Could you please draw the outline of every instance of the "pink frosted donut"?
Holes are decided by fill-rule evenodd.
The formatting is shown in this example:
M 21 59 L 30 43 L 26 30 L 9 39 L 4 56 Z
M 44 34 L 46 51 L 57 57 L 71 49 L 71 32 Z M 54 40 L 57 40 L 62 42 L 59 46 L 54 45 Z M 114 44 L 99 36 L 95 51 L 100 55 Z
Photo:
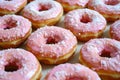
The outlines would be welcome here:
M 111 26 L 110 24 L 110 29 L 109 34 L 110 32 L 110 37 L 119 41 L 120 41 L 120 20 L 115 21 Z
M 108 21 L 114 21 L 118 19 L 120 19 L 120 0 L 89 0 L 88 7 L 89 8 L 97 11 L 103 15 Z
M 76 49 L 77 41 L 75 36 L 70 31 L 63 28 L 52 26 L 50 26 L 46 27 L 48 26 L 44 27 L 40 29 L 39 29 L 33 33 L 32 34 L 28 39 L 26 43 L 26 46 L 27 50 L 28 50 L 34 54 L 41 62 L 48 64 L 57 64 L 65 62 L 71 57 Z
M 46 25 L 53 25 L 57 22 L 58 22 L 61 17 L 62 17 L 63 13 L 63 9 L 61 5 L 57 2 L 52 0 L 37 0 L 33 1 L 30 3 L 23 9 L 22 14 L 23 16 L 29 19 L 32 23 L 34 28 L 37 28 L 42 27 Z
M 44 80 L 101 80 L 97 74 L 97 73 L 84 66 L 80 64 L 73 64 L 67 63 L 65 64 L 61 64 L 53 68 L 46 76 Z
M 0 80 L 35 80 L 40 79 L 41 70 L 41 66 L 40 64 L 34 55 L 31 53 L 22 49 L 7 49 L 9 50 L 4 50 L 0 51 Z
M 79 9 L 71 11 L 65 15 L 64 23 L 66 28 L 72 31 L 77 38 L 81 41 L 87 41 L 93 38 L 100 37 L 105 29 L 106 27 L 106 21 L 103 16 L 98 13 L 98 12 L 88 9 Z
M 27 3 L 27 0 L 0 0 L 0 15 L 8 14 L 12 14 L 16 13 L 22 9 Z
M 89 41 L 83 45 L 80 51 L 80 62 L 81 62 L 85 65 L 89 67 L 93 70 L 94 70 L 101 76 L 102 80 L 120 80 L 120 42 L 113 39 L 104 38 L 102 39 L 93 39 Z
M 2 17 L 0 17 L 0 47 L 5 48 L 16 47 L 22 43 L 31 33 L 31 22 L 24 18 L 24 17 L 16 15 L 6 15 Z
M 64 9 L 64 11 L 68 12 L 69 11 L 76 9 L 83 8 L 85 8 L 89 0 L 55 0 L 61 3 Z

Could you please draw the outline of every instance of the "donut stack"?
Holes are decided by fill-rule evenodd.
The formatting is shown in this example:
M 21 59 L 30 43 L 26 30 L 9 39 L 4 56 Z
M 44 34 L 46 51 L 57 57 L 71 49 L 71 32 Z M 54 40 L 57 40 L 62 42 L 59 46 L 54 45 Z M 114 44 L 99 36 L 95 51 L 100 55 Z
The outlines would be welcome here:
M 1 48 L 0 55 L 0 80 L 120 80 L 120 35 L 119 37 L 120 31 L 120 0 L 0 0 L 0 50 Z

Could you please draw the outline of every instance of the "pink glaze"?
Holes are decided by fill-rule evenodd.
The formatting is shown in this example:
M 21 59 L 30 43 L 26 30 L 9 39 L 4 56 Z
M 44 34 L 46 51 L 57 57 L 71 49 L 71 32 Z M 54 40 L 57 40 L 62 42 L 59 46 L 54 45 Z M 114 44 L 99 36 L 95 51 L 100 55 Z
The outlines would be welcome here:
M 25 37 L 26 34 L 30 31 L 31 27 L 31 22 L 24 18 L 24 17 L 16 15 L 6 15 L 2 17 L 0 17 L 0 42 L 11 41 Z
M 111 72 L 119 72 L 120 74 L 120 42 L 113 39 L 104 38 L 102 39 L 93 39 L 89 41 L 83 45 L 80 51 L 80 55 L 83 60 L 87 66 L 88 64 L 90 68 L 91 66 L 91 70 L 92 69 L 99 72 L 101 70 L 105 71 L 104 72 L 103 74 L 107 73 L 108 71 Z M 109 55 L 109 57 L 105 56 L 101 56 L 104 55 Z
M 62 6 L 57 2 L 56 1 L 48 0 L 36 0 L 30 3 L 23 9 L 22 14 L 24 16 L 27 18 L 32 19 L 34 21 L 39 21 L 52 19 L 57 17 L 63 10 Z M 44 8 L 48 9 L 46 10 L 42 9 Z
M 69 29 L 75 34 L 82 35 L 80 34 L 91 33 L 95 33 L 104 29 L 105 29 L 106 25 L 106 21 L 104 17 L 97 12 L 89 9 L 79 9 L 71 11 L 67 14 L 66 14 L 64 22 L 65 22 L 65 27 Z M 83 22 L 80 20 L 87 21 L 89 22 Z
M 85 7 L 89 0 L 56 0 L 61 3 L 65 3 L 66 5 L 66 3 L 70 5 L 71 6 L 77 5 L 80 6 Z
M 97 74 L 97 73 L 84 66 L 80 64 L 73 64 L 67 63 L 65 64 L 61 64 L 55 67 L 46 75 L 45 80 L 101 80 Z
M 73 32 L 70 32 L 70 31 L 63 28 L 52 26 L 50 26 L 46 27 L 48 26 L 41 28 L 36 31 L 33 33 L 31 35 L 28 39 L 26 44 L 27 46 L 28 47 L 29 47 L 36 56 L 39 56 L 45 58 L 43 57 L 48 58 L 57 58 L 63 56 L 69 52 L 70 52 L 70 51 L 77 43 L 76 37 L 71 33 Z M 50 40 L 54 42 L 55 42 L 57 43 L 48 44 L 48 40 L 49 42 Z
M 22 49 L 7 49 L 9 50 L 4 50 L 0 51 L 0 80 L 31 80 L 31 79 L 35 74 L 37 71 L 37 70 L 40 66 L 39 62 L 38 61 L 35 56 L 31 53 Z M 11 72 L 5 71 L 5 66 L 10 64 L 12 64 L 10 63 L 15 64 L 19 67 L 18 68 L 17 70 L 12 72 L 11 70 Z
M 110 32 L 111 38 L 115 39 L 120 41 L 120 20 L 115 21 L 111 26 L 110 24 Z
M 120 0 L 90 0 L 88 4 L 88 7 L 92 8 L 97 11 L 103 14 L 110 15 L 110 16 L 113 15 L 118 15 L 119 17 L 120 13 Z
M 15 11 L 22 5 L 26 2 L 28 1 L 26 0 L 9 0 L 11 1 L 7 0 L 0 0 L 0 8 L 3 9 L 11 11 Z M 24 7 L 24 6 L 23 5 L 23 7 Z

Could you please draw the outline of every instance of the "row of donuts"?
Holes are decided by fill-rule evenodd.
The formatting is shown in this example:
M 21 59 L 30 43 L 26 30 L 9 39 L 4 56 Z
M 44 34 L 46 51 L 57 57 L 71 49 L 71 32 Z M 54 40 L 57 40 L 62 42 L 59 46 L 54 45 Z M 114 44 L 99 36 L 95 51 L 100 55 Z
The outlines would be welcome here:
M 47 64 L 59 64 L 67 61 L 73 54 L 76 48 L 77 42 L 77 40 L 75 36 L 70 31 L 59 27 L 52 26 L 50 27 L 44 27 L 39 29 L 32 33 L 30 37 L 28 39 L 26 43 L 27 50 L 28 50 L 34 54 L 38 59 L 41 62 L 43 62 Z M 104 76 L 104 74 L 107 75 L 108 79 L 109 77 L 110 79 L 107 80 L 114 79 L 113 74 L 112 77 L 109 75 L 112 74 L 114 72 L 118 72 L 114 76 L 118 76 L 117 79 L 119 79 L 119 52 L 119 48 L 120 42 L 116 41 L 117 40 L 107 39 L 93 39 L 83 45 L 83 48 L 81 48 L 80 54 L 80 61 L 83 61 L 83 64 L 87 65 L 88 64 L 89 64 L 91 69 L 98 71 L 99 74 Z M 12 67 L 16 66 L 20 66 L 21 64 L 22 63 L 18 64 L 17 65 L 17 61 L 20 61 L 25 58 L 18 58 L 20 57 L 18 52 L 22 52 L 20 51 L 17 52 L 14 49 L 13 51 L 9 53 L 9 52 L 5 55 L 2 56 L 10 55 L 10 53 L 16 52 L 14 54 L 11 54 L 12 57 L 4 57 L 0 60 L 2 61 L 1 63 L 5 65 L 2 66 L 8 68 L 6 67 L 12 66 Z M 4 64 L 5 62 L 3 62 L 4 60 L 6 61 L 6 58 L 8 64 Z M 104 55 L 109 55 L 101 57 L 99 56 L 103 54 Z M 101 71 L 98 70 L 106 71 L 104 73 L 103 75 Z M 6 52 L 6 50 L 5 49 L 2 53 L 2 54 Z M 16 53 L 18 53 L 18 57 L 16 57 Z M 106 57 L 110 57 L 111 58 L 106 58 Z M 9 59 L 14 59 L 12 60 L 8 60 Z M 72 76 L 68 76 L 68 78 L 70 77 Z M 7 78 L 11 78 L 11 75 L 10 77 Z M 24 66 L 26 64 L 25 62 Z M 24 75 L 23 73 L 22 77 Z M 19 74 L 18 77 L 20 77 Z M 31 53 L 26 53 L 29 54 Z M 29 59 L 31 60 L 30 57 Z M 82 59 L 83 57 L 83 60 L 81 60 Z M 95 65 L 92 64 L 94 63 Z M 13 75 L 12 72 L 11 74 Z M 7 73 L 5 76 L 6 77 Z M 80 74 L 78 77 L 79 78 Z M 25 53 L 24 51 L 23 53 Z M 99 65 L 99 69 L 98 67 Z M 4 69 L 6 70 L 8 69 Z M 59 77 L 58 75 L 57 77 Z M 105 73 L 106 72 L 106 74 Z
M 101 37 L 104 32 L 105 28 L 106 30 L 107 23 L 104 17 L 99 13 L 93 10 L 87 9 L 78 9 L 69 12 L 65 15 L 64 22 L 64 26 L 65 28 L 70 30 L 77 38 L 80 41 L 87 41 L 91 39 Z M 1 16 L 0 19 L 1 22 L 0 26 L 2 26 L 0 30 L 0 47 L 5 48 L 18 47 L 21 43 L 25 41 L 30 34 L 31 34 L 32 30 L 31 26 L 32 26 L 31 22 L 28 19 L 21 16 L 15 15 L 3 15 L 5 16 Z M 118 40 L 120 40 L 119 33 L 119 24 L 120 20 L 116 20 L 110 27 L 110 29 L 109 31 L 111 38 Z M 45 12 L 40 14 L 44 14 L 46 11 L 42 11 L 40 12 Z M 45 2 L 47 1 L 43 1 L 41 2 Z M 46 23 L 43 24 L 47 25 Z M 52 10 L 53 12 L 55 11 L 53 10 Z M 37 1 L 32 1 L 35 2 Z M 38 23 L 40 24 L 39 21 Z M 43 21 L 44 23 L 44 20 Z
M 33 80 L 39 78 L 41 73 L 41 68 L 40 63 L 37 62 L 39 61 L 48 64 L 59 64 L 67 61 L 73 53 L 75 49 L 68 51 L 69 48 L 73 48 L 71 47 L 75 45 L 72 43 L 76 43 L 77 39 L 76 41 L 75 35 L 73 38 L 73 34 L 68 30 L 62 28 L 56 27 L 52 26 L 54 27 L 47 27 L 41 28 L 34 32 L 30 38 L 28 40 L 27 45 L 33 49 L 29 49 L 32 53 L 29 52 L 24 50 L 18 49 L 12 49 L 4 50 L 0 51 L 1 55 L 0 61 L 2 68 L 1 66 L 1 71 L 2 79 L 8 79 L 6 80 L 16 79 L 15 75 L 16 76 L 19 77 L 20 80 L 24 80 L 29 79 Z M 96 71 L 103 80 L 118 80 L 120 79 L 119 75 L 120 69 L 119 70 L 120 64 L 119 66 L 120 54 L 119 56 L 120 46 L 119 48 L 120 43 L 119 41 L 112 39 L 103 38 L 101 39 L 92 39 L 85 43 L 80 50 L 80 54 L 79 58 L 80 62 L 90 68 L 92 70 L 90 70 L 84 66 L 82 66 L 79 64 L 62 64 L 57 66 L 50 71 L 45 78 L 46 80 L 50 80 L 53 78 L 54 80 L 78 79 L 85 78 L 85 80 L 96 80 L 96 79 L 100 80 L 100 79 L 96 73 L 93 71 Z M 68 53 L 62 53 L 59 51 L 64 50 L 70 52 Z M 77 74 L 80 72 L 84 72 L 84 74 Z M 55 43 L 55 42 L 57 42 L 53 40 L 57 40 L 59 42 Z M 49 36 L 48 32 L 51 31 Z M 56 32 L 60 33 L 56 35 Z M 48 42 L 46 42 L 46 37 L 47 39 Z M 32 70 L 32 74 L 30 73 Z M 38 60 L 36 59 L 37 56 Z M 62 35 L 65 34 L 67 35 Z M 63 39 L 62 41 L 60 40 Z M 38 53 L 36 52 L 39 51 Z M 51 36 L 52 34 L 52 38 Z M 30 39 L 30 43 L 29 41 Z M 113 74 L 114 72 L 114 76 Z
M 88 67 L 97 72 L 100 76 L 102 80 L 118 80 L 120 79 L 119 76 L 119 46 L 120 42 L 116 41 L 117 40 L 108 39 L 104 38 L 106 39 L 95 39 L 91 40 L 84 45 L 83 46 L 80 51 L 80 62 L 81 62 Z M 87 77 L 88 75 L 87 76 L 83 76 L 84 74 L 82 76 L 78 74 L 74 74 L 77 73 L 74 68 L 73 72 L 72 70 L 73 69 L 66 67 L 70 65 L 68 64 L 63 64 L 65 65 L 60 65 L 56 67 L 47 75 L 47 79 L 49 80 L 53 79 L 58 80 L 73 79 L 81 79 L 90 80 L 88 79 L 95 80 L 93 79 L 97 80 L 96 78 L 92 79 Z M 117 39 L 118 41 L 119 27 L 119 21 L 116 21 L 115 23 L 111 25 L 110 31 L 111 37 Z M 70 20 L 71 16 L 73 20 L 69 21 L 70 27 L 74 25 L 76 29 L 76 23 L 74 21 L 78 21 L 72 17 L 75 16 L 77 12 L 77 9 L 75 13 L 75 10 L 72 14 L 72 11 L 70 16 L 70 14 L 66 14 L 69 16 L 66 22 Z M 113 16 L 110 15 L 114 13 L 109 14 L 107 16 L 107 20 L 109 21 L 113 21 L 119 18 L 119 16 L 118 14 Z M 80 14 L 83 12 L 83 14 L 85 14 L 85 18 L 83 15 L 83 20 L 80 20 L 85 23 L 91 22 L 89 17 L 86 18 L 86 13 L 88 12 L 80 11 L 82 12 L 77 14 Z M 108 5 L 113 5 L 117 4 L 117 9 L 119 5 L 118 2 L 119 1 L 107 1 L 109 2 L 104 2 Z M 103 25 L 104 23 L 106 27 L 106 21 L 105 21 L 101 16 L 101 24 L 99 24 L 100 26 L 99 27 L 103 29 L 102 27 L 100 27 L 102 23 Z M 115 10 L 119 12 L 119 10 L 116 10 L 115 5 Z M 71 70 L 66 70 L 66 68 L 70 69 Z M 112 9 L 112 12 L 114 12 L 114 9 Z M 96 20 L 96 23 L 100 23 L 99 21 L 97 22 Z M 96 0 L 96 2 L 94 3 L 98 4 Z M 100 19 L 95 17 L 94 17 L 96 19 Z M 76 32 L 78 29 L 76 31 L 72 31 L 72 32 Z M 102 4 L 103 6 L 103 2 L 101 2 Z M 84 40 L 82 41 L 86 41 L 88 40 Z M 65 66 L 65 70 L 64 67 L 61 66 Z M 59 70 L 62 68 L 63 70 Z M 107 13 L 109 11 L 108 9 Z M 78 18 L 79 19 L 78 15 L 77 16 Z M 72 24 L 73 22 L 75 23 L 73 24 Z M 101 5 L 97 6 L 98 7 Z M 100 1 L 102 0 L 98 0 Z M 104 9 L 103 7 L 102 9 Z M 95 13 L 94 11 L 93 13 Z M 88 13 L 87 15 L 89 15 Z M 105 14 L 104 16 L 106 16 Z M 103 23 L 102 21 L 103 19 Z M 79 25 L 81 25 L 80 23 Z M 72 28 L 71 30 L 73 30 Z M 113 74 L 114 72 L 114 76 Z M 97 79 L 99 80 L 99 78 Z M 105 8 L 106 10 L 106 7 Z M 105 29 L 105 26 L 104 28 Z M 113 36 L 114 34 L 114 37 Z M 88 54 L 89 53 L 91 54 Z M 78 71 L 79 73 L 79 70 Z
M 85 1 L 79 0 L 75 0 L 77 1 L 71 0 L 55 0 L 57 1 L 49 0 L 37 0 L 31 1 L 31 2 L 27 4 L 27 0 L 17 0 L 19 1 L 15 0 L 16 1 L 8 0 L 4 0 L 0 2 L 1 6 L 0 4 L 0 14 L 2 15 L 6 14 L 10 14 L 21 12 L 22 15 L 23 16 L 27 18 L 31 21 L 34 28 L 36 28 L 47 25 L 52 25 L 59 21 L 59 20 L 61 17 L 63 13 L 62 5 L 64 9 L 65 12 L 68 9 L 68 11 L 73 10 L 77 8 L 78 9 L 82 8 L 86 8 L 86 7 L 90 9 L 92 9 L 98 12 L 103 15 L 106 19 L 108 21 L 114 21 L 118 19 L 119 19 L 120 11 L 119 12 L 120 8 L 120 1 L 118 0 L 106 0 L 108 1 L 104 0 L 83 0 Z M 74 8 L 72 9 L 69 10 L 69 8 Z M 21 11 L 21 9 L 23 9 L 22 12 Z
M 119 62 L 120 58 L 120 46 L 119 48 L 120 43 L 119 41 L 112 39 L 104 38 L 98 39 L 92 39 L 85 43 L 82 47 L 79 52 L 79 59 L 80 63 L 84 64 L 84 66 L 80 64 L 76 63 L 76 64 L 65 63 L 67 64 L 60 64 L 61 63 L 66 62 L 71 55 L 73 55 L 73 50 L 69 53 L 58 54 L 54 54 L 51 58 L 51 54 L 48 52 L 50 51 L 45 49 L 56 49 L 54 48 L 58 45 L 60 48 L 56 50 L 55 51 L 55 52 L 60 49 L 61 49 L 61 46 L 59 44 L 61 41 L 55 44 L 50 44 L 52 45 L 46 44 L 44 43 L 44 39 L 42 45 L 38 45 L 44 47 L 43 51 L 42 53 L 31 53 L 22 49 L 9 49 L 0 51 L 0 57 L 1 55 L 0 62 L 0 78 L 4 80 L 14 80 L 12 79 L 21 80 L 35 80 L 40 79 L 41 75 L 42 68 L 38 60 L 46 64 L 59 64 L 61 65 L 59 65 L 55 67 L 46 75 L 45 80 L 52 80 L 50 79 L 57 80 L 75 79 L 96 80 L 119 80 L 120 78 L 119 74 L 120 70 L 120 66 Z M 34 33 L 30 40 L 33 38 L 36 40 L 37 35 L 34 34 L 39 34 L 43 35 L 44 32 L 52 28 L 54 29 L 55 28 L 60 31 L 61 31 L 60 28 L 56 27 L 43 27 L 45 28 L 41 28 L 41 30 L 45 30 L 41 32 L 43 33 L 39 33 L 40 30 L 37 30 L 36 33 Z M 36 46 L 39 46 L 35 44 L 36 45 L 32 45 L 33 51 L 37 50 Z M 65 43 L 69 43 L 71 42 L 67 42 L 70 38 L 63 44 L 60 44 L 66 46 L 69 48 L 68 46 L 70 46 L 68 44 L 66 45 Z M 61 56 L 56 58 L 55 58 L 55 55 L 59 56 Z M 100 75 L 101 79 L 99 78 Z M 63 29 L 64 31 L 66 30 L 64 29 Z M 69 32 L 67 35 L 69 34 L 70 36 Z M 37 44 L 39 43 L 37 42 L 36 42 Z M 48 47 L 50 48 L 45 48 Z M 65 50 L 67 49 L 66 47 Z M 55 63 L 54 61 L 55 59 Z
M 66 61 L 67 60 L 66 57 L 70 57 L 75 50 L 77 44 L 75 44 L 77 40 L 76 39 L 75 37 L 70 31 L 66 30 L 61 31 L 61 28 L 57 28 L 53 26 L 54 27 L 47 27 L 39 29 L 28 38 L 27 43 L 27 49 L 33 53 L 35 53 L 37 57 L 40 60 L 45 63 L 49 63 L 51 61 L 55 61 L 58 64 Z M 117 79 L 119 80 L 119 59 L 119 42 L 114 40 L 105 39 L 101 40 L 98 39 L 92 40 L 88 42 L 98 43 L 96 44 L 89 43 L 90 46 L 87 46 L 88 44 L 86 42 L 85 48 L 83 45 L 83 47 L 80 54 L 83 55 L 83 60 L 80 60 L 87 66 L 88 63 L 93 62 L 90 64 L 90 68 L 98 72 L 100 75 L 105 76 L 104 80 L 105 79 L 107 74 L 107 76 L 108 80 L 113 79 L 111 80 L 116 80 L 114 79 L 117 75 Z M 67 74 L 67 72 L 63 72 L 62 70 L 61 74 L 57 71 L 56 75 L 50 73 L 54 73 L 55 72 L 50 72 L 49 74 L 54 76 L 56 80 L 62 79 L 60 80 L 66 79 L 66 76 L 65 78 L 62 78 L 66 75 L 68 75 L 68 77 L 67 79 L 76 79 L 84 78 L 87 80 L 92 79 L 90 80 L 94 80 L 93 77 L 91 78 L 87 76 L 88 77 L 82 77 L 84 76 L 74 74 L 71 76 L 72 73 L 71 74 Z M 14 29 L 13 26 L 17 27 L 16 26 L 16 20 L 12 20 L 15 18 L 11 18 L 9 19 L 7 18 L 5 21 L 10 20 L 6 23 L 2 24 L 4 31 L 8 30 L 12 30 L 11 31 L 10 33 L 6 33 L 7 37 L 8 35 L 7 39 L 9 38 L 8 34 L 10 34 L 14 32 L 15 31 L 12 31 Z M 21 64 L 18 64 L 17 61 L 22 63 L 25 61 L 21 62 L 23 60 L 29 61 L 28 59 L 20 58 L 13 55 L 14 56 L 8 59 L 14 59 L 9 61 L 12 61 L 10 62 L 6 62 L 9 64 L 4 64 L 4 66 L 2 67 L 16 66 L 21 69 Z M 114 57 L 112 58 L 106 58 L 101 60 L 101 56 L 100 58 L 98 54 L 92 54 L 93 53 L 95 53 L 91 51 L 95 51 L 97 53 L 101 53 L 100 55 L 102 55 L 102 52 L 109 55 L 109 56 L 106 57 Z M 14 79 L 13 77 L 15 76 L 20 77 L 20 79 L 20 80 L 22 80 L 21 78 L 22 78 L 25 78 L 22 76 L 27 74 L 21 74 L 26 72 L 22 71 L 21 72 L 17 74 L 15 72 L 16 75 L 8 77 L 9 78 Z M 22 33 L 31 33 L 29 32 L 24 32 L 26 29 L 24 30 L 23 28 L 21 31 L 18 29 L 17 28 L 16 32 L 22 32 L 21 34 L 14 34 L 17 35 L 23 35 Z M 23 20 L 23 19 L 19 20 L 25 22 L 23 23 L 22 24 L 25 26 L 29 24 L 24 24 L 28 22 L 26 21 Z M 72 72 L 75 71 L 75 70 L 79 72 L 79 67 L 75 67 Z M 8 53 L 12 53 L 15 52 L 15 54 L 21 52 L 21 53 L 25 53 L 18 50 L 18 52 L 14 51 Z M 63 57 L 58 58 L 60 54 L 66 55 L 63 59 Z M 69 53 L 69 54 L 65 54 L 60 52 L 62 50 L 64 53 L 64 49 L 66 50 L 65 53 Z M 51 54 L 50 52 L 53 52 L 59 54 L 57 55 Z M 35 69 L 39 69 L 37 68 L 33 68 L 32 66 L 32 69 L 28 69 L 27 71 Z M 40 74 L 41 69 L 37 70 L 34 71 L 36 71 Z M 49 54 L 47 54 L 47 50 L 50 54 L 50 59 L 48 59 Z M 86 21 L 90 22 L 88 21 L 90 20 L 81 20 L 85 23 L 86 23 Z M 6 37 L 2 37 L 1 39 L 5 41 Z M 101 65 L 93 65 L 93 63 L 97 63 Z M 47 58 L 40 58 L 41 56 L 46 57 L 47 55 Z M 105 71 L 106 72 L 105 75 L 101 73 Z M 49 78 L 47 79 L 49 80 L 53 79 L 53 77 Z M 0 19 L 4 22 L 4 18 L 2 18 Z M 21 24 L 21 23 L 22 22 L 17 22 L 17 24 Z M 90 56 L 91 55 L 96 55 L 96 57 Z M 38 61 L 34 60 L 37 65 L 38 66 L 37 62 Z M 96 46 L 98 45 L 102 45 L 102 47 Z M 39 55 L 39 51 L 41 51 L 41 55 Z M 26 65 L 24 70 L 26 71 L 26 67 L 27 67 Z M 40 42 L 41 46 L 37 43 Z M 4 56 L 3 61 L 6 59 Z M 17 42 L 11 42 L 14 44 Z M 69 48 L 71 48 L 70 52 L 69 52 Z M 114 71 L 115 75 L 112 75 Z M 29 64 L 34 65 L 36 64 L 33 64 L 29 63 Z M 65 68 L 68 66 L 70 65 L 66 65 Z M 98 75 L 94 74 L 91 76 L 96 75 L 96 76 Z M 1 32 L 0 30 L 1 33 L 5 33 L 6 32 Z M 52 32 L 48 33 L 46 33 L 50 31 Z M 58 34 L 56 36 L 56 33 L 60 33 Z M 41 40 L 37 39 L 39 38 L 43 40 Z M 53 60 L 57 58 L 59 59 L 55 60 Z M 99 69 L 103 71 L 98 71 Z M 6 78 L 6 76 L 9 76 L 4 74 Z M 67 47 L 68 49 L 67 51 L 66 49 Z M 86 50 L 89 51 L 87 53 Z M 4 53 L 6 52 L 2 52 L 0 53 Z M 86 54 L 88 53 L 92 53 L 90 54 Z M 9 55 L 11 54 L 7 54 L 5 55 Z M 5 62 L 1 62 L 2 64 Z M 67 69 L 71 69 L 71 70 L 73 69 L 69 68 Z M 63 74 L 64 76 L 62 77 L 61 77 Z M 94 62 L 96 61 L 98 61 L 99 62 Z M 32 75 L 27 75 L 29 76 L 31 76 Z M 87 49 L 86 49 L 86 45 L 87 47 Z M 42 53 L 46 52 L 45 53 L 45 54 Z M 32 59 L 34 59 L 33 56 Z M 81 56 L 80 59 L 82 59 Z M 25 65 L 27 63 L 23 64 Z M 89 72 L 84 72 L 87 73 L 88 73 Z M 48 77 L 50 76 L 48 75 L 47 75 Z M 98 80 L 100 80 L 99 77 Z M 80 67 L 82 68 L 81 65 Z M 106 69 L 108 68 L 109 70 Z M 89 76 L 91 73 L 90 71 L 90 73 Z M 34 74 L 37 75 L 39 74 Z M 7 16 L 6 14 L 5 16 Z M 72 48 L 71 46 L 72 44 Z M 53 50 L 52 48 L 53 46 Z M 44 49 L 45 47 L 45 51 Z M 59 61 L 60 59 L 60 63 Z M 55 62 L 51 62 L 53 63 Z M 87 63 L 85 63 L 86 61 Z M 116 65 L 117 63 L 117 67 Z M 5 71 L 4 73 L 6 73 Z M 89 74 L 85 74 L 87 75 Z M 94 79 L 96 80 L 96 78 Z M 15 80 L 17 80 L 16 78 Z M 8 27 L 9 26 L 11 27 Z M 53 30 L 50 30 L 51 29 Z M 62 32 L 64 33 L 61 33 Z M 72 42 L 73 41 L 75 42 Z M 54 44 L 56 45 L 53 45 Z M 60 46 L 62 47 L 59 47 Z M 31 50 L 32 49 L 34 50 Z M 109 49 L 111 50 L 108 50 Z M 99 51 L 100 49 L 100 52 Z M 91 60 L 92 58 L 92 61 Z M 94 66 L 96 67 L 93 67 Z M 98 67 L 100 68 L 97 68 Z M 55 70 L 56 72 L 56 69 Z M 69 70 L 68 71 L 69 73 Z M 113 71 L 110 71 L 111 70 Z
M 40 80 L 41 74 L 41 69 L 42 69 L 40 64 L 36 58 L 29 52 L 22 49 L 10 49 L 6 50 L 0 51 L 0 57 L 1 55 L 0 62 L 0 79 L 3 80 Z M 82 65 L 77 63 L 75 64 L 65 63 L 67 64 L 61 64 L 53 68 L 46 76 L 44 80 L 77 80 L 81 79 L 88 80 L 101 80 L 96 72 Z

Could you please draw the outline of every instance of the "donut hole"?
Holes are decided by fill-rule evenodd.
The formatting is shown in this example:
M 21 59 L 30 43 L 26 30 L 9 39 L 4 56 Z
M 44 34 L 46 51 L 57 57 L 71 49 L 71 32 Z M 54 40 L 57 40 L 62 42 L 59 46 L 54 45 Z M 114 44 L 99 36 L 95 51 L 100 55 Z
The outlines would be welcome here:
M 52 7 L 49 5 L 40 5 L 39 9 L 37 10 L 40 11 L 45 11 L 50 9 Z
M 4 30 L 13 28 L 17 26 L 17 21 L 15 20 L 11 20 L 7 21 L 5 25 Z
M 111 58 L 111 54 L 110 56 L 111 52 L 109 51 L 103 50 L 100 56 L 102 57 L 106 57 Z
M 47 37 L 46 44 L 55 44 L 62 40 L 58 35 L 55 35 Z
M 119 0 L 106 0 L 105 3 L 107 5 L 117 5 L 119 2 Z
M 9 62 L 6 66 L 5 64 L 5 71 L 8 72 L 13 72 L 19 70 L 22 66 L 19 61 L 11 61 L 13 62 Z
M 92 21 L 92 20 L 89 16 L 88 14 L 86 14 L 82 15 L 82 18 L 80 20 L 80 22 L 84 23 L 88 23 Z
M 48 38 L 46 43 L 49 44 L 55 44 L 59 42 L 57 39 L 50 37 Z
M 109 58 L 116 57 L 117 56 L 116 52 L 117 54 L 117 50 L 115 46 L 108 44 L 107 43 L 104 47 L 104 48 L 101 52 L 100 56 L 103 57 L 108 57 Z

